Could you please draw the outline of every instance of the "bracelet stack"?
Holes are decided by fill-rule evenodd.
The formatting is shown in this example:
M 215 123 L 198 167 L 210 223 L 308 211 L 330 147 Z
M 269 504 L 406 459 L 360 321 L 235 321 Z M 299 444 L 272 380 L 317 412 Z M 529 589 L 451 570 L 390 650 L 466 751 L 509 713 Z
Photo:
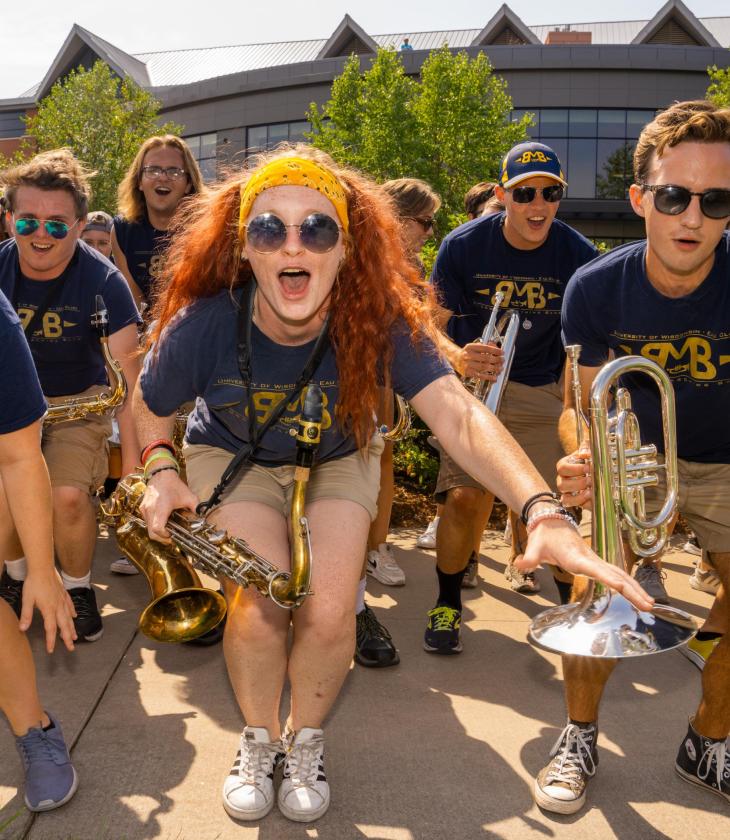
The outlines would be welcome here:
M 546 511 L 535 514 L 529 518 L 526 524 L 526 528 L 528 535 L 532 532 L 539 523 L 546 520 L 553 519 L 565 521 L 569 523 L 578 530 L 578 525 L 572 514 L 566 509 L 562 507 L 556 507 L 554 511 Z
M 558 508 L 562 508 L 560 497 L 557 493 L 548 491 L 543 491 L 532 496 L 527 500 L 523 506 L 520 518 L 523 524 L 527 525 L 530 511 L 533 506 L 540 502 L 552 503 Z
M 179 474 L 180 470 L 180 466 L 175 456 L 175 449 L 172 441 L 162 439 L 151 442 L 142 452 L 140 458 L 143 468 L 143 477 L 147 482 L 155 475 L 160 472 L 168 470 L 174 470 Z M 151 469 L 152 465 L 160 461 L 170 462 L 163 466 L 159 466 L 155 469 Z

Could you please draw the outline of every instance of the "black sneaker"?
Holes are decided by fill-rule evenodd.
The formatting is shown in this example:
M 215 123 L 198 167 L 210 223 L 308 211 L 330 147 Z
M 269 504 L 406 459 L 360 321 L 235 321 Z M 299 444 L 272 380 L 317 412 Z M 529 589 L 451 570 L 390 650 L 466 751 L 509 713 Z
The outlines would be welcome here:
M 93 642 L 99 639 L 103 634 L 102 620 L 98 609 L 94 589 L 85 587 L 80 587 L 67 590 L 77 614 L 74 620 L 74 625 L 79 641 Z
M 574 814 L 584 805 L 586 786 L 595 773 L 598 762 L 598 756 L 596 746 L 598 730 L 595 724 L 582 726 L 569 722 L 562 732 L 550 753 L 551 762 L 538 773 L 533 789 L 533 796 L 537 805 L 547 811 L 563 814 Z
M 196 638 L 186 640 L 183 644 L 202 647 L 215 645 L 222 641 L 225 631 L 227 614 L 215 627 Z
M 2 576 L 0 579 L 0 597 L 8 603 L 18 618 L 20 618 L 22 605 L 22 597 L 24 581 L 17 581 L 9 576 L 7 570 L 3 570 Z
M 366 667 L 385 667 L 397 665 L 400 659 L 389 632 L 378 620 L 373 611 L 365 604 L 364 610 L 356 615 L 356 645 L 354 657 L 357 663 Z
M 424 637 L 424 649 L 428 652 L 446 655 L 459 654 L 463 649 L 460 638 L 461 611 L 444 605 L 438 605 L 428 613 L 429 620 Z
M 690 783 L 721 796 L 730 802 L 730 751 L 725 740 L 712 740 L 697 733 L 690 722 L 686 736 L 678 752 L 675 768 L 679 776 Z

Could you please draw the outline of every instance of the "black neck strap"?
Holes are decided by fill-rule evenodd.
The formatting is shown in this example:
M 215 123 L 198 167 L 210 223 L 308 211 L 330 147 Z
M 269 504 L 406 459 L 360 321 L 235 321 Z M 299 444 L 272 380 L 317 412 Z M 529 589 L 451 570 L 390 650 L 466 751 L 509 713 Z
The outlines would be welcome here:
M 252 375 L 251 357 L 252 349 L 252 329 L 255 294 L 257 286 L 255 278 L 251 278 L 244 289 L 237 318 L 237 358 L 240 375 L 247 392 L 248 414 L 248 441 L 242 445 L 222 475 L 220 480 L 208 500 L 198 505 L 197 512 L 203 516 L 219 503 L 223 493 L 238 473 L 243 465 L 249 461 L 266 433 L 281 417 L 289 404 L 298 397 L 309 382 L 320 363 L 329 345 L 329 312 L 325 320 L 308 359 L 295 384 L 261 425 L 257 425 L 253 391 L 251 383 Z

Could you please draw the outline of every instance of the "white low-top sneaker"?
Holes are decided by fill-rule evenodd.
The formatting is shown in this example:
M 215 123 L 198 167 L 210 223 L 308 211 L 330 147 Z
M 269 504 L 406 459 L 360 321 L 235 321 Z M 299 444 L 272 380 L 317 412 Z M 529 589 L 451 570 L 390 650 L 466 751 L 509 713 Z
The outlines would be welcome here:
M 291 741 L 284 759 L 283 779 L 278 792 L 278 803 L 281 813 L 290 820 L 301 822 L 308 822 L 316 820 L 326 812 L 330 803 L 330 790 L 325 773 L 323 758 L 324 747 L 322 729 L 302 728 Z
M 423 533 L 419 535 L 416 541 L 417 547 L 425 549 L 435 549 L 438 526 L 440 517 L 436 515 L 429 523 Z
M 248 821 L 257 820 L 265 816 L 271 810 L 274 801 L 273 776 L 277 765 L 283 757 L 281 740 L 272 742 L 266 728 L 246 726 L 241 734 L 240 745 L 231 770 L 223 785 L 223 804 L 227 813 L 236 820 Z
M 382 584 L 392 586 L 399 586 L 405 584 L 405 573 L 397 563 L 394 556 L 390 545 L 386 543 L 381 543 L 377 550 L 369 551 L 367 555 L 367 573 L 371 575 Z

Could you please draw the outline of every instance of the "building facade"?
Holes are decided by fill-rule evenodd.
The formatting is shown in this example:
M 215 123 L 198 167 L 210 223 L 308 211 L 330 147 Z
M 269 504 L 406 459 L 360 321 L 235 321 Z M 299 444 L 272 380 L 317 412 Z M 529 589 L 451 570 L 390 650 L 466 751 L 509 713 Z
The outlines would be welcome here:
M 487 54 L 496 72 L 506 80 L 517 118 L 526 112 L 533 114 L 532 136 L 552 146 L 560 154 L 570 185 L 559 215 L 588 235 L 615 243 L 642 235 L 642 226 L 627 204 L 626 191 L 631 181 L 631 157 L 637 136 L 656 111 L 678 100 L 702 98 L 708 86 L 707 67 L 730 67 L 730 16 L 698 19 L 681 0 L 669 0 L 650 20 L 529 27 L 503 4 L 482 29 L 368 35 L 348 14 L 328 39 L 160 52 L 131 55 L 75 25 L 41 83 L 14 100 L 0 100 L 0 151 L 11 151 L 23 133 L 22 117 L 33 110 L 57 80 L 79 65 L 90 67 L 99 57 L 121 76 L 130 76 L 162 102 L 162 117 L 183 125 L 185 135 L 207 179 L 214 179 L 220 166 L 250 152 L 301 139 L 309 128 L 305 116 L 310 103 L 325 104 L 331 87 L 352 52 L 358 55 L 364 70 L 379 47 L 398 47 L 407 36 L 413 49 L 400 52 L 406 71 L 415 77 L 430 51 L 446 44 L 453 50 Z

